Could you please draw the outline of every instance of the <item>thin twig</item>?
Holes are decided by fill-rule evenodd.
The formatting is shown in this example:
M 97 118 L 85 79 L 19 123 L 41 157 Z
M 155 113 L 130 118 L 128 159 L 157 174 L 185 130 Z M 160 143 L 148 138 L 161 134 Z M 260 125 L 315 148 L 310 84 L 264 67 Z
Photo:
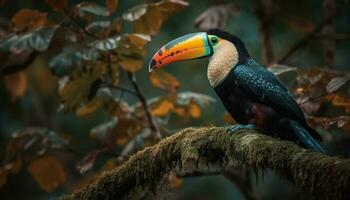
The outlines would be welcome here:
M 291 47 L 288 52 L 277 61 L 277 63 L 282 64 L 286 62 L 288 58 L 292 56 L 297 50 L 305 46 L 309 41 L 315 37 L 322 31 L 323 27 L 330 23 L 331 21 L 335 19 L 336 16 L 340 13 L 340 9 L 337 9 L 336 11 L 316 27 L 313 32 L 312 32 L 308 34 L 293 45 Z M 340 5 L 339 7 L 341 7 Z
M 313 97 L 301 102 L 301 103 L 298 104 L 301 105 L 302 105 L 315 100 L 319 99 L 328 95 L 331 95 L 333 93 L 325 93 L 318 96 L 314 97 Z
M 100 39 L 97 37 L 93 34 L 86 30 L 84 26 L 68 12 L 70 11 L 65 8 L 63 8 L 64 14 L 75 24 L 83 31 L 83 33 L 87 35 L 88 36 L 89 36 L 94 39 Z
M 134 91 L 123 87 L 117 86 L 115 86 L 111 84 L 106 82 L 102 82 L 101 85 L 104 86 L 105 86 L 111 89 L 116 89 L 121 91 L 124 92 L 137 96 L 138 96 L 137 92 Z
M 140 101 L 146 114 L 147 119 L 149 123 L 150 128 L 155 134 L 158 139 L 161 139 L 162 137 L 158 128 L 151 114 L 145 98 L 141 92 L 141 91 L 138 85 L 136 78 L 133 73 L 129 72 L 125 72 L 127 73 L 127 76 L 130 82 L 133 86 Z

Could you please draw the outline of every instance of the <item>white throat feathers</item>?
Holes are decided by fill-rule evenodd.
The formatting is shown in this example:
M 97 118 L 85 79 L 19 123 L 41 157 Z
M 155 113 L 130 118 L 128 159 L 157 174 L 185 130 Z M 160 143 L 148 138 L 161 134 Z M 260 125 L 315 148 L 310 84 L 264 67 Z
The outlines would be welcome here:
M 211 86 L 215 87 L 219 85 L 227 76 L 231 70 L 238 62 L 238 52 L 236 48 L 231 42 L 224 40 L 223 40 L 215 46 L 214 47 L 214 52 L 209 61 L 209 63 L 207 73 L 208 78 L 211 85 Z

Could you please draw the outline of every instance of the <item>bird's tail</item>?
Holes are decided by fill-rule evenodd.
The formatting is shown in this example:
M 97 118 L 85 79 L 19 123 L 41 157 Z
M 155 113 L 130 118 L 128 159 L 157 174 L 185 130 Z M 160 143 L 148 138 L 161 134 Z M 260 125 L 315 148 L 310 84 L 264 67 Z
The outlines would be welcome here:
M 321 153 L 325 153 L 326 152 L 322 146 L 314 139 L 304 127 L 297 122 L 295 121 L 291 121 L 290 123 L 292 128 L 299 140 L 300 141 L 301 141 L 303 145 L 310 149 L 312 149 Z

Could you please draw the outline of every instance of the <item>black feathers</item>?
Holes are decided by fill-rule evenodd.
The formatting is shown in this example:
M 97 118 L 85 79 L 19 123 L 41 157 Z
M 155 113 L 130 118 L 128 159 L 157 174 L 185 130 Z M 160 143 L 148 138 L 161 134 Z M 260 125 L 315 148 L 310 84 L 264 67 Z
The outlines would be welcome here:
M 239 57 L 239 61 L 238 64 L 243 64 L 250 56 L 242 40 L 238 38 L 238 37 L 227 32 L 219 29 L 212 29 L 206 32 L 209 35 L 215 35 L 221 38 L 231 42 L 234 44 L 237 49 Z

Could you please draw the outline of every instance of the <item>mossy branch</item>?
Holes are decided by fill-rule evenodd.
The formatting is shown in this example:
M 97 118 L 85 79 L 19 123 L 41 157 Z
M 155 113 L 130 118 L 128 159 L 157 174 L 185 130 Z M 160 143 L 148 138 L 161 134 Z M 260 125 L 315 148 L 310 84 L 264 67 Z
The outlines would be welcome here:
M 61 198 L 66 200 L 75 199 L 137 199 L 145 196 L 150 197 L 155 196 L 159 185 L 165 175 L 174 170 L 180 173 L 188 173 L 210 169 L 245 168 L 255 172 L 260 169 L 269 169 L 273 170 L 282 177 L 316 197 L 335 199 L 350 199 L 350 159 L 342 159 L 325 155 L 302 148 L 291 142 L 278 140 L 258 133 L 253 130 L 240 130 L 233 134 L 228 134 L 225 128 L 209 127 L 207 128 L 188 128 L 162 140 L 157 144 L 138 152 L 122 165 L 114 170 L 105 173 L 94 183 L 72 194 Z

